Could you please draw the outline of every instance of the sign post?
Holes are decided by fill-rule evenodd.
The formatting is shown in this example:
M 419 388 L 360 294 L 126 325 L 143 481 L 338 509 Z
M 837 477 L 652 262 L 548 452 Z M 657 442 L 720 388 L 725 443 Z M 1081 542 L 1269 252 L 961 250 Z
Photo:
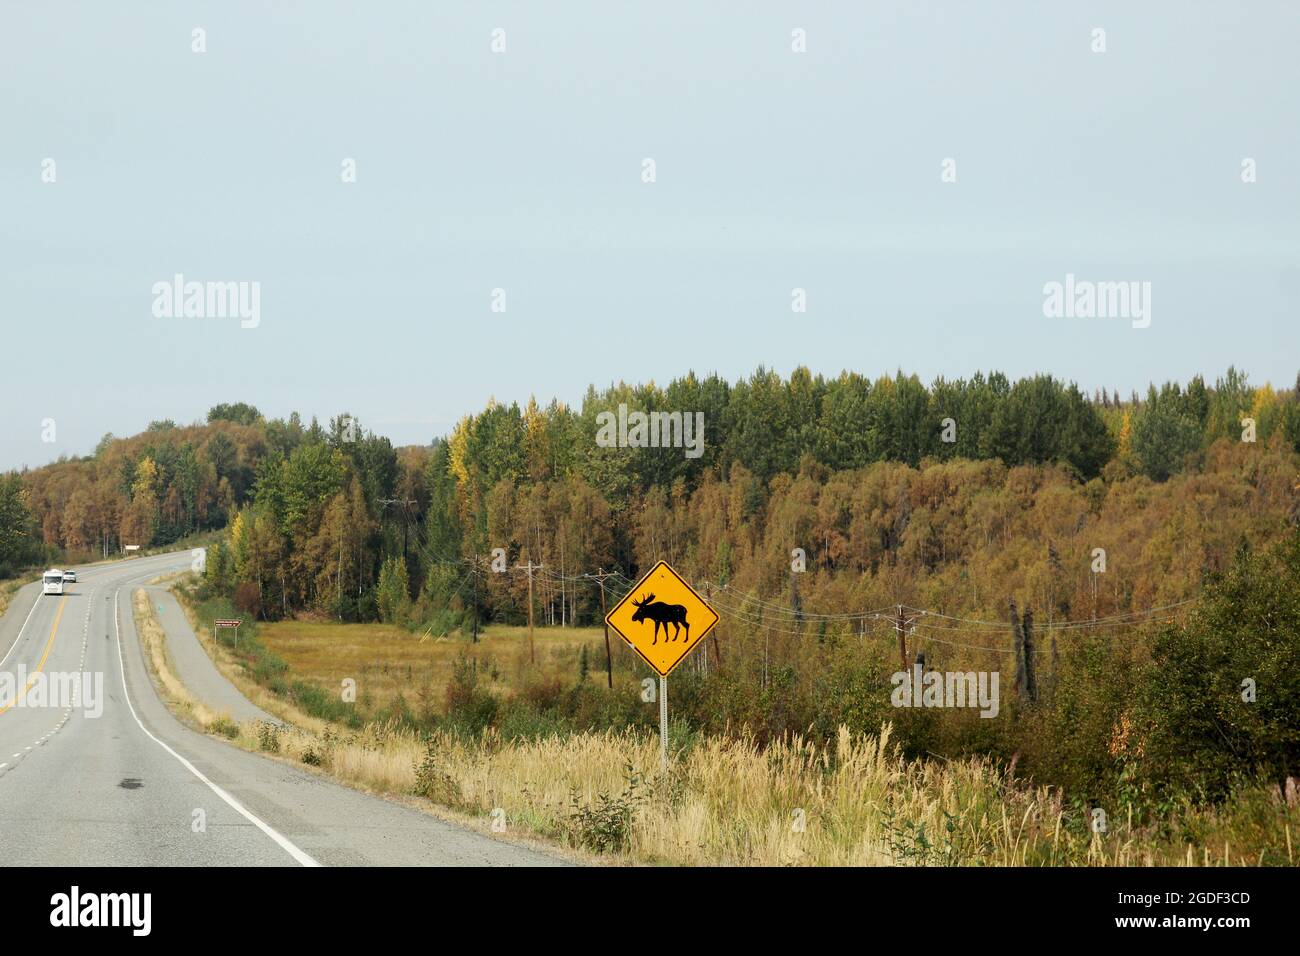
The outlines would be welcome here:
M 228 628 L 233 629 L 232 644 L 233 648 L 237 650 L 237 641 L 238 629 L 243 620 L 216 619 L 214 622 L 214 628 Z
M 659 676 L 661 767 L 667 769 L 668 706 L 668 676 L 685 657 L 698 646 L 718 622 L 719 616 L 670 565 L 661 560 L 646 573 L 606 616 L 606 622 Z
M 659 684 L 660 706 L 660 732 L 661 754 L 661 770 L 666 772 L 667 768 L 668 713 L 668 685 L 666 677 L 660 677 Z

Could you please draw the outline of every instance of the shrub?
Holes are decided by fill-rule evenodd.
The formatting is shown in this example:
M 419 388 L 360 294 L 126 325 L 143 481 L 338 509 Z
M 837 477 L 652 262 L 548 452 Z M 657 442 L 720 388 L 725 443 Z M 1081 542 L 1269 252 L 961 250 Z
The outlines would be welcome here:
M 340 723 L 354 729 L 359 729 L 363 722 L 354 705 L 345 701 L 335 692 L 331 692 L 312 682 L 296 680 L 288 687 L 286 695 L 298 708 L 311 715 L 320 719 Z
M 615 798 L 603 792 L 598 794 L 594 803 L 589 804 L 581 801 L 576 790 L 571 792 L 571 810 L 569 818 L 569 836 L 575 845 L 600 853 L 625 852 L 630 846 L 632 829 L 638 809 L 645 798 L 643 777 L 629 764 L 625 764 L 626 785 L 623 793 Z
M 464 798 L 460 787 L 456 780 L 442 768 L 437 744 L 433 741 L 429 741 L 422 759 L 416 768 L 416 780 L 412 792 L 416 795 L 429 799 L 436 803 L 455 808 L 464 807 Z
M 219 734 L 231 739 L 238 738 L 240 730 L 239 725 L 229 718 L 224 716 L 219 716 L 207 727 L 211 732 Z
M 258 726 L 259 749 L 265 752 L 279 753 L 280 749 L 279 729 L 277 725 L 268 721 L 263 721 Z
M 446 687 L 447 722 L 453 729 L 475 736 L 491 725 L 497 716 L 498 702 L 490 692 L 478 687 L 478 661 L 463 654 L 455 661 L 452 678 Z

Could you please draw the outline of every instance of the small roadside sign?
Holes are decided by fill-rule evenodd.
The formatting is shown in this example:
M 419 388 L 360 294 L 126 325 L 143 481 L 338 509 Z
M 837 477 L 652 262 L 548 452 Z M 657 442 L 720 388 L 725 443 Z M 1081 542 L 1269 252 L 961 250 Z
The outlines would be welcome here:
M 242 623 L 242 619 L 217 619 L 213 622 L 215 628 L 220 629 L 224 628 L 232 630 L 232 646 L 237 649 L 238 629 Z

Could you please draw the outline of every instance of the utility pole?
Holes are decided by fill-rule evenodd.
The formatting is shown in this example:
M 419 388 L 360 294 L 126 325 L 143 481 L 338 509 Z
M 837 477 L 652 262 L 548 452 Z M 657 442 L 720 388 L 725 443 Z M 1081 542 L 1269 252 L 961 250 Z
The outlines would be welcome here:
M 717 634 L 717 628 L 708 636 L 713 646 L 715 665 L 721 671 L 720 641 Z M 706 602 L 712 601 L 713 593 L 714 584 L 705 581 L 704 586 Z M 723 588 L 727 587 L 724 583 Z
M 604 620 L 608 613 L 606 609 L 605 578 L 614 576 L 613 572 L 607 573 L 601 567 L 596 574 L 584 574 L 585 578 L 597 580 L 600 590 L 601 598 L 602 620 L 604 624 L 604 635 L 607 658 L 607 679 L 608 687 L 612 690 L 612 659 L 608 623 Z
M 473 579 L 473 585 L 472 589 L 473 597 L 473 633 L 472 640 L 474 644 L 478 642 L 479 615 L 478 606 L 478 585 L 479 565 L 479 555 L 476 551 L 473 558 L 473 565 L 472 569 Z
M 527 570 L 529 583 L 529 604 L 528 609 L 530 653 L 530 661 L 534 666 L 536 662 L 535 654 L 533 608 L 533 571 L 541 569 L 544 565 L 540 564 L 534 565 L 531 561 L 526 565 L 517 565 L 516 569 Z
M 911 672 L 907 658 L 906 638 L 913 630 L 916 622 L 920 615 L 914 616 L 904 615 L 903 605 L 899 604 L 896 608 L 896 615 L 894 619 L 894 623 L 897 634 L 900 655 L 901 669 L 905 672 Z
M 797 586 L 798 572 L 791 569 L 791 603 L 794 615 L 794 619 L 796 626 L 803 624 L 803 615 Z
M 407 545 L 409 522 L 409 507 L 417 503 L 415 499 L 389 498 L 381 498 L 376 500 L 386 510 L 389 505 L 394 504 L 401 504 L 403 507 L 403 558 L 405 562 L 407 558 Z

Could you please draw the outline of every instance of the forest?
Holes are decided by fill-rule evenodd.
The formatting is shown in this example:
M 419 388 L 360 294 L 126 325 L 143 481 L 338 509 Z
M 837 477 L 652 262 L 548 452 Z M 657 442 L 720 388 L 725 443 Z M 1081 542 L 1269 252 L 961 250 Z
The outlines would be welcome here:
M 889 719 L 910 753 L 993 753 L 1079 792 L 1223 792 L 1235 775 L 1300 773 L 1300 547 L 1299 392 L 1254 385 L 1234 367 L 1215 381 L 1150 385 L 1145 396 L 1092 393 L 1043 375 L 1012 381 L 997 373 L 928 385 L 901 373 L 872 380 L 848 371 L 831 380 L 797 368 L 787 379 L 763 368 L 733 385 L 716 376 L 588 389 L 581 406 L 492 403 L 426 446 L 396 448 L 344 411 L 327 423 L 267 418 L 247 403 L 218 404 L 201 424 L 154 423 L 133 438 L 104 437 L 92 455 L 0 477 L 0 575 L 56 560 L 83 560 L 221 531 L 207 552 L 204 588 L 263 620 L 305 615 L 347 622 L 380 620 L 425 633 L 469 632 L 472 621 L 518 623 L 528 618 L 529 579 L 518 564 L 535 564 L 533 611 L 538 624 L 599 624 L 601 593 L 590 574 L 608 571 L 615 599 L 656 559 L 667 559 L 705 592 L 724 620 L 678 681 L 677 713 L 704 731 L 743 727 L 763 740 L 807 731 L 828 739 L 840 723 L 867 730 Z M 921 651 L 930 665 L 1015 671 L 1010 720 L 990 722 L 888 708 L 888 673 L 900 663 L 895 634 L 907 608 L 906 655 Z M 692 459 L 677 448 L 608 447 L 595 441 L 598 416 L 623 404 L 641 411 L 703 412 L 704 454 Z M 552 686 L 530 689 L 528 706 L 582 727 L 637 720 L 618 702 Z M 1243 715 L 1222 710 L 1242 676 L 1274 679 L 1269 702 Z M 1171 671 L 1215 694 L 1188 702 L 1157 675 Z M 1231 745 L 1203 746 L 1206 726 Z
M 1128 608 L 1156 590 L 1183 592 L 1249 524 L 1257 509 L 1286 507 L 1266 495 L 1241 514 L 1223 502 L 1224 520 L 1178 527 L 1184 583 L 1161 582 L 1136 547 L 1156 548 L 1181 502 L 1202 487 L 1240 477 L 1232 468 L 1251 461 L 1281 487 L 1300 438 L 1298 393 L 1253 386 L 1233 367 L 1215 382 L 1168 383 L 1122 400 L 1105 388 L 1092 395 L 1043 375 L 1012 382 L 999 373 L 926 385 L 902 373 L 873 380 L 848 371 L 830 380 L 797 368 L 787 379 L 763 368 L 737 383 L 689 374 L 667 385 L 589 387 L 581 407 L 491 404 L 427 446 L 399 448 L 343 412 L 326 424 L 266 418 L 246 403 L 218 404 L 201 424 L 182 426 L 163 419 L 130 439 L 106 435 L 92 454 L 0 478 L 0 575 L 65 556 L 69 561 L 117 554 L 123 545 L 161 546 L 201 532 L 228 529 L 212 557 L 216 577 L 270 619 L 312 610 L 343 620 L 398 620 L 416 626 L 464 610 L 467 582 L 482 577 L 479 618 L 517 622 L 526 614 L 526 585 L 516 574 L 481 576 L 492 549 L 545 566 L 535 610 L 549 622 L 593 622 L 598 605 L 579 575 L 602 568 L 629 575 L 661 556 L 680 563 L 699 579 L 784 596 L 790 551 L 803 547 L 808 569 L 802 600 L 816 602 L 825 588 L 849 588 L 873 606 L 929 589 L 947 607 L 1000 612 L 1013 591 L 1030 589 L 1043 607 L 1043 573 L 1062 591 L 1084 587 L 1087 566 L 1069 548 L 1109 546 L 1118 558 L 1103 590 L 1083 603 L 1101 612 Z M 693 459 L 672 448 L 601 447 L 595 440 L 598 416 L 622 405 L 642 411 L 702 412 L 705 425 L 704 454 Z M 1063 593 L 1046 602 L 1055 614 L 1083 599 Z M 927 582 L 958 571 L 966 578 L 959 589 Z M 1063 578 L 1051 565 L 1064 555 L 1071 573 Z

